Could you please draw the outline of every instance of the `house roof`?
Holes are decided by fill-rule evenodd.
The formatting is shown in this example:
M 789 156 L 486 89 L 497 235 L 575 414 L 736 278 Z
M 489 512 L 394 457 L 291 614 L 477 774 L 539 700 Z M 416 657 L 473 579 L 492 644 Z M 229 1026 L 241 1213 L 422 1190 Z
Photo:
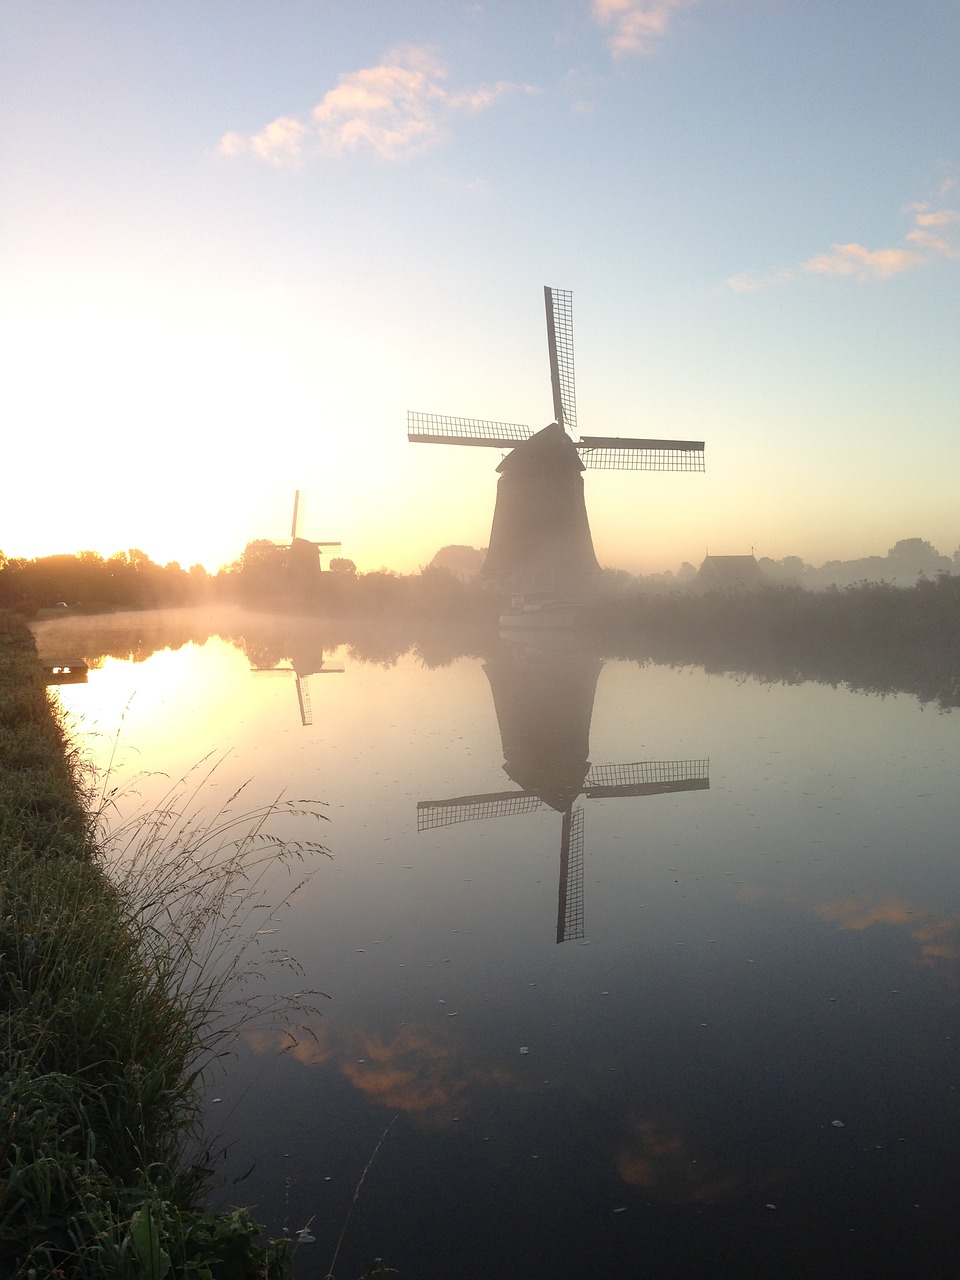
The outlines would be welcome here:
M 697 574 L 696 582 L 701 588 L 752 589 L 761 584 L 762 576 L 756 558 L 752 555 L 730 555 L 726 556 L 706 555 Z

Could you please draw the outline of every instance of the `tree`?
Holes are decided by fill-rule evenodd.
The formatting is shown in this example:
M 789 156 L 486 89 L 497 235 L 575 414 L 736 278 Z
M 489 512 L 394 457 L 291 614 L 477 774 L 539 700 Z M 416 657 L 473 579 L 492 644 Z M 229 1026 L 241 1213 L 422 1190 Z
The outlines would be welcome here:
M 339 557 L 333 557 L 329 562 L 329 572 L 355 576 L 357 571 L 355 563 L 350 559 Z
M 486 553 L 465 545 L 455 544 L 442 547 L 435 555 L 429 567 L 447 570 L 464 582 L 474 580 L 483 566 Z
M 286 588 L 287 550 L 268 540 L 258 539 L 247 544 L 241 556 L 239 566 L 239 589 L 242 596 L 249 600 L 269 600 L 283 594 Z
M 899 540 L 887 553 L 887 558 L 895 565 L 895 573 L 903 575 L 924 573 L 935 574 L 941 570 L 949 570 L 951 563 L 949 558 L 941 556 L 931 543 L 918 537 Z
M 683 561 L 677 576 L 678 580 L 686 584 L 691 583 L 695 580 L 698 570 L 693 564 L 687 561 Z

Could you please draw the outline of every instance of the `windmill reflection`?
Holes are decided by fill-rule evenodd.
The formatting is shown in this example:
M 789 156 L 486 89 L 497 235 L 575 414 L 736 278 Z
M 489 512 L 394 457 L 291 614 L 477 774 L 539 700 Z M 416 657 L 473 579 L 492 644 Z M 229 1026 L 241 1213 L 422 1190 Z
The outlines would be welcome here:
M 294 653 L 289 665 L 259 666 L 251 665 L 251 670 L 255 675 L 286 676 L 294 676 L 301 725 L 305 727 L 313 724 L 313 715 L 310 691 L 310 679 L 318 675 L 343 674 L 344 667 L 326 665 L 322 649 L 316 650 L 311 646 L 310 650 L 302 653 Z
M 640 761 L 620 764 L 594 765 L 589 762 L 589 735 L 597 683 L 603 660 L 572 648 L 571 636 L 543 635 L 536 648 L 505 641 L 483 666 L 492 690 L 504 755 L 503 770 L 521 789 L 418 802 L 418 832 L 455 823 L 532 812 L 544 804 L 561 815 L 560 862 L 556 937 L 557 943 L 584 937 L 583 861 L 584 857 L 584 808 L 575 802 L 580 798 L 632 798 L 709 788 L 709 759 Z

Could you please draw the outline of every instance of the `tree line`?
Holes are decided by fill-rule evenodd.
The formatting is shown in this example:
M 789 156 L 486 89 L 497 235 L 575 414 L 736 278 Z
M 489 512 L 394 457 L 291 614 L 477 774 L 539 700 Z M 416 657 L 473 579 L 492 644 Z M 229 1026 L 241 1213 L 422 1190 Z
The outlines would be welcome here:
M 449 619 L 477 616 L 496 617 L 496 603 L 478 588 L 469 586 L 445 568 L 432 564 L 409 576 L 385 569 L 360 574 L 352 560 L 335 556 L 322 573 L 316 547 L 304 542 L 285 547 L 262 539 L 249 542 L 239 558 L 212 575 L 199 563 L 185 571 L 177 561 L 160 566 L 138 548 L 105 557 L 91 551 L 27 559 L 8 558 L 0 551 L 0 608 L 12 608 L 27 616 L 62 607 L 89 613 L 235 603 L 266 612 L 319 613 L 336 617 L 404 618 L 423 615 Z
M 795 585 L 768 585 L 752 591 L 648 592 L 630 576 L 611 571 L 604 576 L 604 589 L 587 612 L 581 638 L 602 657 L 700 665 L 711 671 L 743 673 L 778 682 L 816 681 L 871 692 L 904 691 L 943 708 L 960 707 L 960 575 L 942 572 L 907 587 L 868 582 L 814 592 Z M 210 576 L 199 565 L 186 572 L 177 565 L 156 566 L 141 552 L 120 553 L 105 560 L 92 552 L 17 562 L 0 557 L 0 605 L 28 613 L 63 602 L 90 612 L 206 604 L 236 604 L 255 615 L 302 618 L 305 630 L 297 665 L 310 670 L 319 636 L 317 619 L 336 623 L 323 628 L 324 644 L 348 644 L 362 660 L 390 663 L 413 645 L 428 666 L 498 643 L 498 599 L 475 582 L 466 582 L 436 563 L 405 577 L 384 569 L 362 575 L 350 561 L 333 559 L 326 571 L 306 575 L 289 561 L 288 549 L 269 543 L 250 543 L 239 560 Z M 257 660 L 268 666 L 286 642 L 277 634 Z M 249 624 L 226 623 L 245 634 Z M 117 636 L 126 655 L 127 639 Z
M 116 552 L 106 558 L 93 551 L 25 559 L 6 558 L 0 551 L 0 607 L 13 608 L 28 615 L 40 609 L 62 606 L 79 607 L 92 611 L 120 608 L 150 608 L 198 604 L 209 597 L 211 578 L 200 563 L 185 571 L 176 561 L 160 567 L 140 549 Z

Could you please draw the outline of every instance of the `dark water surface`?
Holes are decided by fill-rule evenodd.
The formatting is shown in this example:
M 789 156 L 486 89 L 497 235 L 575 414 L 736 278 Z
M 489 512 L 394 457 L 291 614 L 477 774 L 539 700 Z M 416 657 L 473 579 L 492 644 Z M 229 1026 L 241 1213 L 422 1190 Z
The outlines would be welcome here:
M 210 783 L 212 807 L 246 778 L 250 805 L 280 794 L 324 800 L 329 818 L 319 835 L 331 852 L 276 924 L 278 939 L 331 998 L 307 1033 L 247 1032 L 211 1090 L 210 1124 L 225 1131 L 222 1202 L 252 1204 L 271 1230 L 309 1228 L 314 1240 L 297 1248 L 297 1276 L 324 1277 L 346 1222 L 335 1275 L 355 1278 L 380 1254 L 404 1277 L 953 1277 L 960 1268 L 960 1115 L 960 802 L 960 717 L 923 709 L 909 696 L 867 697 L 816 685 L 785 686 L 507 644 L 432 669 L 412 653 L 376 666 L 342 644 L 324 653 L 304 622 L 264 643 L 216 638 L 160 650 L 105 618 L 101 642 L 88 624 L 82 656 L 136 651 L 138 662 L 107 656 L 85 684 L 60 690 L 101 761 L 110 756 L 120 720 L 122 770 L 181 773 L 210 751 L 228 755 Z M 68 644 L 65 620 L 36 627 L 41 654 Z M 143 803 L 161 782 L 145 780 Z

